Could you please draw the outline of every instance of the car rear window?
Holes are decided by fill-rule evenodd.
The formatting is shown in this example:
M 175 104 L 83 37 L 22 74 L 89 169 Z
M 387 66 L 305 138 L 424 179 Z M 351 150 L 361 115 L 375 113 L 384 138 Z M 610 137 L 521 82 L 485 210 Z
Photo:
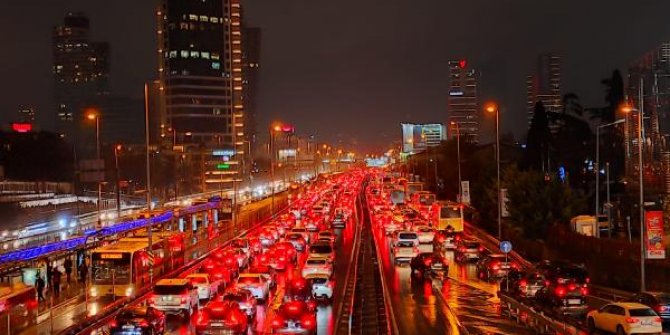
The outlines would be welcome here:
M 327 283 L 328 279 L 326 278 L 316 277 L 318 278 L 313 278 L 311 279 L 312 283 L 317 284 L 323 284 Z
M 464 244 L 466 248 L 478 248 L 480 244 L 478 243 L 480 242 L 465 242 Z
M 567 268 L 562 268 L 558 271 L 558 275 L 561 277 L 573 279 L 579 281 L 585 281 L 588 276 L 587 272 L 583 269 L 582 268 L 570 267 L 565 267 Z
M 657 314 L 650 308 L 637 308 L 635 309 L 631 309 L 630 308 L 629 313 L 631 317 L 648 317 L 657 316 Z
M 183 285 L 157 285 L 154 289 L 154 293 L 157 295 L 179 295 L 186 294 L 188 289 L 187 286 Z
M 256 284 L 260 282 L 260 278 L 256 276 L 252 276 L 250 277 L 240 277 L 238 280 L 239 283 L 246 284 Z
M 396 243 L 397 248 L 398 247 L 412 247 L 414 246 L 413 242 L 405 241 L 400 241 Z
M 329 245 L 314 245 L 310 247 L 310 253 L 316 253 L 321 254 L 332 253 L 332 247 Z
M 246 301 L 246 297 L 242 294 L 232 293 L 228 293 L 224 295 L 222 299 L 224 300 L 235 301 L 239 302 Z
M 326 264 L 326 260 L 324 259 L 308 259 L 306 262 L 307 265 L 322 265 Z
M 140 312 L 142 311 L 134 310 L 122 310 L 119 314 L 118 319 L 123 320 L 127 320 L 146 317 L 145 313 Z
M 411 240 L 416 239 L 418 238 L 417 234 L 413 233 L 400 233 L 398 236 L 399 239 L 406 240 Z

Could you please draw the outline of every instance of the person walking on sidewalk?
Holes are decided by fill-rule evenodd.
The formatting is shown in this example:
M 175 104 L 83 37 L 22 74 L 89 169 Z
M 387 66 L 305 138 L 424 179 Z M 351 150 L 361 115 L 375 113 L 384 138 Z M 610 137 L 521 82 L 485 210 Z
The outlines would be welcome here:
M 37 276 L 36 283 L 36 287 L 38 295 L 38 301 L 45 301 L 44 292 L 44 291 L 46 284 L 40 273 L 38 271 Z
M 64 264 L 64 268 L 66 275 L 68 285 L 71 281 L 71 277 L 73 265 L 73 263 L 70 257 L 69 257 L 65 259 Z
M 61 280 L 61 272 L 56 268 L 55 267 L 53 271 L 52 269 L 52 279 L 54 296 L 59 299 Z
M 87 276 L 88 272 L 88 267 L 86 263 L 86 261 L 83 261 L 79 269 L 80 282 L 85 285 L 86 283 Z

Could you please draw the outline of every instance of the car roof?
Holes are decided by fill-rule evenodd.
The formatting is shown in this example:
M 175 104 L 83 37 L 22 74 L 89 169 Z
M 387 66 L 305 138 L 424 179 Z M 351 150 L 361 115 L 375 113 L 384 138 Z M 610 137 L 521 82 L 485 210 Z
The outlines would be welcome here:
M 642 308 L 646 309 L 651 307 L 638 303 L 634 302 L 617 302 L 615 303 L 611 303 L 611 305 L 615 305 L 626 308 L 627 309 L 635 309 Z
M 239 278 L 248 277 L 262 277 L 262 274 L 258 273 L 240 273 L 239 276 Z
M 184 278 L 180 278 L 178 279 L 162 279 L 157 282 L 156 285 L 164 286 L 179 285 L 185 285 L 189 283 L 189 280 L 188 280 Z
M 319 278 L 323 278 L 328 279 L 330 280 L 330 276 L 326 275 L 328 274 L 320 273 L 315 273 L 313 274 L 307 274 L 309 275 L 305 276 L 305 279 Z

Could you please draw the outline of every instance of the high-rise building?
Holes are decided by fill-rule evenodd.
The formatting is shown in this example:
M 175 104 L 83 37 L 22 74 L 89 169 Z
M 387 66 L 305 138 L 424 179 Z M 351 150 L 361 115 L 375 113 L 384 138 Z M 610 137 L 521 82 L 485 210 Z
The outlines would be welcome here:
M 478 74 L 475 70 L 470 68 L 466 60 L 453 60 L 449 62 L 450 85 L 448 99 L 448 104 L 449 136 L 453 138 L 457 133 L 457 125 L 461 135 L 464 140 L 474 143 L 479 143 L 479 121 L 478 94 L 477 90 L 478 80 Z
M 96 105 L 101 97 L 108 95 L 109 63 L 109 44 L 104 42 L 92 42 L 89 37 L 90 27 L 89 19 L 82 13 L 67 13 L 62 25 L 54 27 L 52 36 L 53 44 L 53 70 L 55 87 L 56 117 L 57 131 L 74 143 L 79 144 L 78 138 L 81 132 L 84 118 L 81 112 L 87 107 Z
M 184 147 L 185 154 L 199 157 L 201 169 L 197 180 L 203 190 L 217 190 L 232 187 L 234 181 L 239 180 L 240 163 L 245 158 L 245 104 L 243 100 L 242 11 L 240 0 L 201 0 L 197 1 L 163 0 L 161 8 L 157 12 L 159 21 L 158 36 L 160 88 L 166 122 L 161 129 L 172 129 L 174 142 Z
M 28 123 L 33 124 L 35 121 L 35 109 L 32 107 L 23 107 L 19 109 L 19 119 L 18 121 L 22 123 Z
M 257 109 L 257 101 L 261 45 L 261 29 L 256 27 L 245 27 L 243 31 L 243 59 L 244 69 L 243 73 L 244 77 L 244 95 L 245 109 L 246 113 L 245 132 L 247 134 L 249 154 L 251 158 L 258 144 L 256 131 Z
M 560 57 L 556 55 L 548 53 L 544 53 L 539 55 L 533 71 L 527 78 L 527 105 L 528 125 L 530 126 L 533 116 L 535 106 L 537 102 L 542 102 L 548 114 L 561 112 L 562 107 Z

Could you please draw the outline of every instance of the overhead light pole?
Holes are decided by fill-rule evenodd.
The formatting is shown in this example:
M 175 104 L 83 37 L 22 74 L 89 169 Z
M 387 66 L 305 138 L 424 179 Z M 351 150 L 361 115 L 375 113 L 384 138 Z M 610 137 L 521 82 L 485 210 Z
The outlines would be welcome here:
M 594 169 L 596 173 L 595 188 L 595 216 L 597 217 L 600 213 L 600 203 L 599 199 L 600 195 L 599 183 L 600 169 L 600 133 L 601 129 L 612 126 L 622 123 L 626 121 L 626 119 L 620 119 L 610 123 L 597 126 L 596 131 L 596 160 L 594 164 L 595 168 Z
M 96 159 L 99 163 L 101 159 L 100 136 L 100 114 L 98 110 L 92 109 L 87 113 L 86 117 L 90 120 L 95 121 L 96 133 Z M 102 187 L 102 181 L 98 179 L 97 184 L 97 227 L 100 228 L 102 227 L 101 216 L 101 209 Z
M 460 148 L 460 138 L 461 136 L 459 123 L 452 121 L 451 120 L 450 124 L 455 127 L 456 131 L 457 147 L 457 154 L 458 176 L 458 185 L 459 203 L 460 201 L 461 203 L 463 194 L 462 193 L 462 182 L 461 169 Z
M 495 113 L 495 122 L 496 144 L 496 154 L 497 176 L 497 207 L 498 235 L 499 241 L 502 237 L 502 225 L 501 221 L 502 207 L 501 197 L 500 176 L 500 147 L 499 124 L 499 109 L 498 105 L 494 102 L 490 102 L 485 105 L 485 111 L 489 113 Z
M 148 248 L 147 252 L 149 256 L 149 282 L 153 284 L 153 264 L 154 266 L 153 249 L 152 228 L 153 224 L 152 219 L 150 214 L 152 209 L 151 181 L 150 160 L 150 125 L 148 98 L 148 86 L 145 82 L 144 89 L 144 97 L 145 119 L 145 144 L 146 148 L 145 152 L 146 166 L 146 184 L 147 188 L 146 195 L 146 201 L 149 213 L 147 216 L 147 228 Z

